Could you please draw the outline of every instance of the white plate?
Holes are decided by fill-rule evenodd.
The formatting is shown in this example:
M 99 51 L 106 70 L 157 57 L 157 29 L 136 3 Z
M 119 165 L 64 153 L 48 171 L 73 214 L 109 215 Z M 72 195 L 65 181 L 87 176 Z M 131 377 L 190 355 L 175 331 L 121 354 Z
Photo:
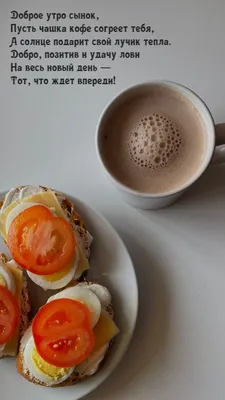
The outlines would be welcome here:
M 91 377 L 86 380 L 71 387 L 54 388 L 46 388 L 34 385 L 23 378 L 17 373 L 15 365 L 15 359 L 6 358 L 0 361 L 0 383 L 1 399 L 3 393 L 3 400 L 22 400 L 26 399 L 39 400 L 44 397 L 47 400 L 55 400 L 59 399 L 68 400 L 76 400 L 91 392 L 97 387 L 111 374 L 122 358 L 129 344 L 135 327 L 138 305 L 138 291 L 136 278 L 133 265 L 125 246 L 117 233 L 111 225 L 98 213 L 82 202 L 70 196 L 67 196 L 73 201 L 77 209 L 83 217 L 90 232 L 94 238 L 92 246 L 91 261 L 91 270 L 88 278 L 95 279 L 100 283 L 107 286 L 112 295 L 115 313 L 115 320 L 120 330 L 107 359 L 101 370 L 95 376 Z M 45 302 L 48 296 L 44 291 L 29 281 L 32 305 L 37 307 Z M 0 250 L 8 253 L 6 248 L 1 239 L 0 246 Z

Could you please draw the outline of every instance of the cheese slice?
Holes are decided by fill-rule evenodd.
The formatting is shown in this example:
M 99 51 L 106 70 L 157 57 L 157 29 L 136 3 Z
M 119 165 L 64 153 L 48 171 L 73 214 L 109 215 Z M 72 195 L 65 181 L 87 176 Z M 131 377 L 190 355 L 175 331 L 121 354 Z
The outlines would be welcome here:
M 93 331 L 95 338 L 95 345 L 93 351 L 93 352 L 97 351 L 106 344 L 110 342 L 119 332 L 119 330 L 117 326 L 113 320 L 105 310 L 102 310 L 100 317 L 97 324 L 96 325 L 93 330 Z
M 7 287 L 6 282 L 2 274 L 0 274 L 0 286 L 6 287 L 6 285 Z
M 82 274 L 86 271 L 90 269 L 90 266 L 88 261 L 84 253 L 80 247 L 78 247 L 79 257 L 79 259 L 77 267 L 75 274 L 75 279 L 76 279 L 80 278 Z
M 33 195 L 26 197 L 19 201 L 15 201 L 10 204 L 0 215 L 0 232 L 5 240 L 7 239 L 6 234 L 5 225 L 6 227 L 6 220 L 8 215 L 10 211 L 16 207 L 20 203 L 36 203 L 44 205 L 50 208 L 54 208 L 55 214 L 59 217 L 67 219 L 66 215 L 63 210 L 56 196 L 53 191 L 49 190 L 37 193 Z M 90 268 L 89 262 L 84 253 L 84 251 L 79 241 L 78 233 L 76 234 L 77 242 L 77 246 L 79 253 L 79 257 L 78 266 L 76 272 L 76 280 L 82 275 L 82 273 Z
M 23 276 L 23 272 L 20 268 L 13 266 L 12 265 L 8 263 L 7 266 L 12 273 L 15 281 L 16 289 L 15 297 L 16 297 L 20 308 L 21 308 L 22 294 Z M 16 356 L 17 354 L 19 339 L 19 325 L 13 337 L 10 342 L 7 343 L 3 351 L 3 354 L 7 356 Z

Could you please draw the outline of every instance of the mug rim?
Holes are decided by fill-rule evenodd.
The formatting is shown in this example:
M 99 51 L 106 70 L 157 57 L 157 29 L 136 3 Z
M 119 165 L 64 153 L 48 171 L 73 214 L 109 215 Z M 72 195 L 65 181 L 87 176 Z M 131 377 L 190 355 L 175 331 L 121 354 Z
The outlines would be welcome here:
M 156 79 L 154 80 L 145 81 L 130 86 L 118 92 L 106 105 L 103 109 L 101 113 L 96 127 L 95 140 L 95 146 L 98 159 L 102 167 L 107 175 L 117 187 L 123 191 L 128 193 L 137 197 L 153 199 L 169 197 L 180 193 L 186 190 L 199 179 L 202 175 L 207 169 L 212 160 L 215 149 L 216 142 L 215 131 L 215 123 L 211 112 L 209 108 L 202 98 L 198 94 L 188 87 L 184 85 L 174 81 L 165 79 Z M 186 184 L 182 185 L 179 189 L 175 189 L 165 192 L 156 194 L 158 193 L 143 192 L 133 189 L 119 181 L 118 179 L 111 174 L 104 162 L 100 153 L 99 142 L 99 136 L 101 124 L 109 109 L 113 104 L 119 100 L 121 96 L 132 91 L 147 86 L 154 85 L 156 84 L 161 84 L 174 89 L 178 90 L 182 89 L 182 94 L 186 96 L 190 94 L 199 101 L 205 112 L 209 118 L 210 130 L 213 136 L 212 139 L 212 145 L 204 167 L 201 171 L 201 168 L 196 175 L 191 178 Z M 199 113 L 202 115 L 203 113 Z M 198 109 L 199 112 L 199 106 Z

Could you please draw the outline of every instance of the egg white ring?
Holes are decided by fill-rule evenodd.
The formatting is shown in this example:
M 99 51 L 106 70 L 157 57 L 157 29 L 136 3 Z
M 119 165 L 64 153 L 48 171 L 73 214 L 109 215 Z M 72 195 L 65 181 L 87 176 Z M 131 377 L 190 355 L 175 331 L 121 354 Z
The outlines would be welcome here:
M 27 271 L 27 273 L 31 280 L 36 284 L 41 287 L 45 290 L 55 290 L 60 289 L 64 287 L 72 280 L 73 280 L 77 269 L 79 260 L 79 255 L 77 250 L 75 253 L 75 259 L 73 264 L 67 274 L 62 278 L 56 281 L 48 281 L 42 278 L 42 276 L 40 275 L 35 274 L 29 271 Z
M 32 359 L 32 354 L 33 350 L 35 347 L 33 336 L 31 336 L 27 342 L 25 346 L 23 355 L 24 357 L 24 366 L 29 372 L 32 375 L 38 380 L 50 386 L 53 385 L 59 384 L 63 382 L 70 377 L 74 370 L 74 367 L 69 369 L 68 373 L 58 379 L 54 379 L 46 374 L 38 368 L 35 364 Z
M 99 298 L 90 290 L 86 287 L 81 287 L 77 285 L 76 286 L 70 287 L 65 289 L 57 294 L 50 297 L 47 302 L 48 303 L 51 301 L 62 298 L 66 298 L 79 301 L 87 306 L 90 312 L 91 316 L 91 327 L 93 328 L 97 323 L 99 319 L 101 312 L 101 304 Z
M 1 354 L 1 353 L 4 349 L 6 345 L 6 343 L 2 345 L 0 345 L 0 356 Z
M 0 273 L 3 277 L 6 283 L 6 286 L 8 290 L 13 294 L 11 295 L 15 295 L 16 291 L 16 287 L 14 278 L 12 273 L 7 267 L 5 264 L 0 263 Z
M 109 291 L 106 287 L 99 284 L 93 283 L 84 282 L 80 282 L 77 286 L 86 288 L 92 291 L 99 299 L 103 307 L 107 307 L 111 304 L 112 300 L 112 299 L 111 295 Z

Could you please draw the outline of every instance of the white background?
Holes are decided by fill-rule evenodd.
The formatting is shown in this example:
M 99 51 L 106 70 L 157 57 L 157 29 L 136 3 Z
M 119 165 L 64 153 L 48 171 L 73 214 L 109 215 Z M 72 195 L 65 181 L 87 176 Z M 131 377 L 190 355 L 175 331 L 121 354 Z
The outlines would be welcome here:
M 156 212 L 147 212 L 135 210 L 122 203 L 101 172 L 96 156 L 94 143 L 95 129 L 100 114 L 109 100 L 122 89 L 135 83 L 158 78 L 174 80 L 188 86 L 199 94 L 210 107 L 216 122 L 224 122 L 225 86 L 224 72 L 225 68 L 225 2 L 221 0 L 154 0 L 130 1 L 126 0 L 34 1 L 0 1 L 0 89 L 1 152 L 0 191 L 16 185 L 34 183 L 46 185 L 75 195 L 103 213 L 116 228 L 123 238 L 134 261 L 140 289 L 140 308 L 137 326 L 133 341 L 126 356 L 114 374 L 98 389 L 85 400 L 121 400 L 125 399 L 156 400 L 223 400 L 225 396 L 225 250 L 225 165 L 210 167 L 198 183 L 175 206 Z M 118 59 L 111 63 L 112 69 L 106 72 L 102 71 L 99 76 L 116 76 L 116 86 L 53 86 L 49 85 L 13 86 L 10 79 L 10 61 L 10 12 L 13 8 L 21 11 L 46 12 L 96 12 L 102 25 L 138 25 L 144 23 L 152 25 L 158 38 L 168 38 L 173 45 L 166 47 L 141 47 L 141 58 L 136 60 Z M 47 77 L 47 73 L 43 75 L 28 73 L 31 79 L 37 76 Z M 22 34 L 16 39 L 28 38 L 30 34 Z M 67 75 L 77 78 L 77 72 Z M 113 39 L 123 36 L 115 33 Z M 101 60 L 96 60 L 97 66 L 101 66 Z M 48 72 L 48 78 L 52 77 L 53 73 Z M 40 38 L 42 33 L 32 36 Z M 136 38 L 147 36 L 136 34 Z

